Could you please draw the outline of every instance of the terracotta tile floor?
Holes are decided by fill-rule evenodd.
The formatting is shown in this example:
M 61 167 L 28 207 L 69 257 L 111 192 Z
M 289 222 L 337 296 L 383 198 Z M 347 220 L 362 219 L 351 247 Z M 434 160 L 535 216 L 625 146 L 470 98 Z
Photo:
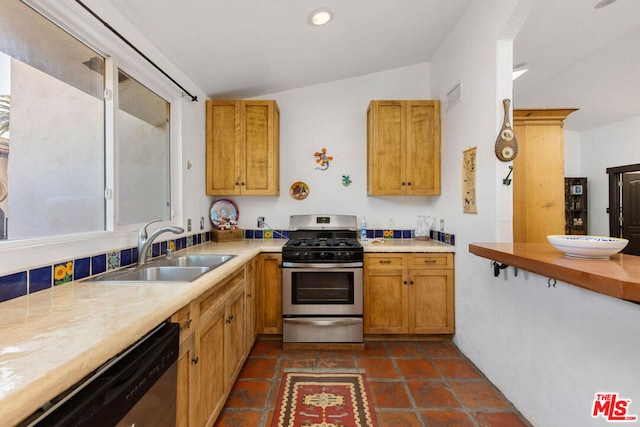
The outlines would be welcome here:
M 283 350 L 280 341 L 258 341 L 247 360 L 216 424 L 217 427 L 270 427 L 283 371 L 339 371 L 362 372 L 366 374 L 378 421 L 380 427 L 418 426 L 423 427 L 439 426 L 446 427 L 462 426 L 477 427 L 526 427 L 530 425 L 513 406 L 453 344 L 448 342 L 367 342 L 364 351 L 347 351 Z

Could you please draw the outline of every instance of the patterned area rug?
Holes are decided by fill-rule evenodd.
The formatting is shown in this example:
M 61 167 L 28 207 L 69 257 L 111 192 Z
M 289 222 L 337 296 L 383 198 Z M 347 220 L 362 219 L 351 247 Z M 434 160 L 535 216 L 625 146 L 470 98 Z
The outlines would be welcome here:
M 294 373 L 288 372 L 284 374 L 271 427 L 377 427 L 374 410 L 369 395 L 365 377 L 362 373 Z

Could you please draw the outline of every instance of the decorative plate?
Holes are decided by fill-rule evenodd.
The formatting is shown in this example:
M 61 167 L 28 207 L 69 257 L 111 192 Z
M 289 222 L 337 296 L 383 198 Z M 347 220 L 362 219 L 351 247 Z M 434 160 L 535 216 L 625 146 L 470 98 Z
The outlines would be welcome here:
M 548 235 L 547 239 L 555 248 L 565 253 L 566 256 L 584 258 L 607 258 L 611 255 L 618 253 L 626 247 L 628 243 L 627 239 L 600 236 L 576 235 Z
M 304 199 L 308 196 L 309 192 L 309 189 L 307 184 L 303 182 L 299 181 L 292 184 L 290 190 L 290 195 L 295 199 L 300 200 Z
M 239 210 L 236 204 L 232 201 L 228 199 L 220 199 L 213 202 L 210 211 L 210 219 L 212 224 L 219 229 L 226 229 L 237 228 L 239 217 Z

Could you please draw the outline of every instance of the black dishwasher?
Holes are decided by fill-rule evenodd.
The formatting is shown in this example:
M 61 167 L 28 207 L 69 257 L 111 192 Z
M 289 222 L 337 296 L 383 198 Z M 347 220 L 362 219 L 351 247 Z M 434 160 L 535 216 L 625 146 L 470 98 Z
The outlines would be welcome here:
M 20 426 L 58 426 L 70 427 L 75 426 L 98 427 L 129 426 L 143 427 L 148 426 L 176 426 L 176 404 L 177 360 L 179 344 L 179 324 L 164 323 L 98 369 L 71 389 L 45 405 L 20 424 Z

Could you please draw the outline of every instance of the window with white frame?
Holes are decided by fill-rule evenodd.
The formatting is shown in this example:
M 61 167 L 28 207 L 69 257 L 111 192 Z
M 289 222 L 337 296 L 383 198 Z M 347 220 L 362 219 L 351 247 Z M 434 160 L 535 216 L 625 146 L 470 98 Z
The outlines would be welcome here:
M 109 217 L 115 218 L 113 227 L 144 222 L 157 218 L 169 220 L 171 216 L 169 121 L 170 103 L 144 85 L 139 80 L 119 69 L 111 73 L 105 71 L 113 62 L 18 0 L 2 0 L 0 12 L 0 239 L 15 240 L 96 232 L 108 229 Z M 118 102 L 105 101 L 105 88 L 113 88 L 113 98 Z M 115 183 L 113 190 L 107 188 L 110 175 Z M 114 82 L 105 81 L 105 76 L 114 75 Z

